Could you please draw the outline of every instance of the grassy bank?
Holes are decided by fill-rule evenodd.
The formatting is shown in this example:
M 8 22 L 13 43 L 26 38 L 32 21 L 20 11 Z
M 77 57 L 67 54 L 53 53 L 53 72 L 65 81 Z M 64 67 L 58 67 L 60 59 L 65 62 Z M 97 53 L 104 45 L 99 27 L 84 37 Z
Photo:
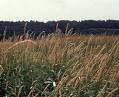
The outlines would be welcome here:
M 119 36 L 91 36 L 67 35 L 61 36 L 63 35 L 53 35 L 53 34 L 34 40 L 31 38 L 27 38 L 24 40 L 17 39 L 11 42 L 10 40 L 5 40 L 0 42 L 0 87 L 1 91 L 5 91 L 5 94 L 9 97 L 119 97 Z

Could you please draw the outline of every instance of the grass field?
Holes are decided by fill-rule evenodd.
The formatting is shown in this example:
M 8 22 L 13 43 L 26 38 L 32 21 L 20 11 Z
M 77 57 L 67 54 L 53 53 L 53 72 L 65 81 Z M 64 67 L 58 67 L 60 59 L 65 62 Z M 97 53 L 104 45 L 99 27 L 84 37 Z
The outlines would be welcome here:
M 0 42 L 0 91 L 5 91 L 7 96 L 8 97 L 119 97 L 119 36 L 110 36 L 100 35 L 95 36 L 91 35 L 87 36 L 83 35 L 57 35 L 51 34 L 47 36 L 43 36 L 35 40 L 29 37 L 24 40 L 16 39 L 14 41 L 6 40 Z

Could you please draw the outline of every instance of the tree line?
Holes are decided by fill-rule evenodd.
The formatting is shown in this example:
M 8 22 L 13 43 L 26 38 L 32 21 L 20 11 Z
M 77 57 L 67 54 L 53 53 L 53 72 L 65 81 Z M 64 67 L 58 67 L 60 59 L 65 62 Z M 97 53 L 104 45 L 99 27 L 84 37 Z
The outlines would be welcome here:
M 105 34 L 110 35 L 114 34 L 115 35 L 119 34 L 119 20 L 91 20 L 75 21 L 62 20 L 60 21 L 51 21 L 45 22 L 31 21 L 27 22 L 29 21 L 16 21 L 18 22 L 10 21 L 0 21 L 0 37 L 3 37 L 5 35 L 8 37 L 15 35 L 17 35 L 15 36 L 21 35 L 27 32 L 32 33 L 36 36 L 40 34 L 43 31 L 47 34 L 54 32 L 55 32 L 57 23 L 58 25 L 58 29 L 60 29 L 62 33 L 65 33 L 66 29 L 68 30 L 72 29 L 73 33 L 86 34 Z M 67 25 L 69 27 L 67 28 L 67 27 Z

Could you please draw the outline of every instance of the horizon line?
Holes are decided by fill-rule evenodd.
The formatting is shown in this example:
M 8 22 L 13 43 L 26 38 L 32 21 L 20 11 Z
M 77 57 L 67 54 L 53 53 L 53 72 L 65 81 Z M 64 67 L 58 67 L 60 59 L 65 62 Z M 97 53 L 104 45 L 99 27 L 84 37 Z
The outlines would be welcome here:
M 32 19 L 30 20 L 0 20 L 1 23 L 1 21 L 6 22 L 28 22 L 32 21 L 39 22 L 45 22 L 56 21 L 54 22 L 63 21 L 78 21 L 76 22 L 82 21 L 86 21 L 90 20 L 95 21 L 105 21 L 112 20 L 119 21 L 119 19 L 84 19 L 74 20 L 76 19 L 72 20 L 67 19 L 53 20 L 45 20 L 47 21 L 41 20 L 37 20 L 33 19 L 35 20 Z

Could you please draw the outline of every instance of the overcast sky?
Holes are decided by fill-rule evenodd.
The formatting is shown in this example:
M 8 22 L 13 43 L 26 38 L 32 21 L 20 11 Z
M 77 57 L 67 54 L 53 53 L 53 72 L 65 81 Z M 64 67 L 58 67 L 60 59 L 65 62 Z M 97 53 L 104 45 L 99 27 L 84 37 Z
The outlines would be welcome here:
M 0 20 L 9 20 L 13 21 L 24 20 L 36 20 L 40 21 L 57 20 L 75 20 L 94 19 L 99 20 L 99 19 L 103 20 L 110 19 L 119 19 L 119 0 L 0 0 Z

